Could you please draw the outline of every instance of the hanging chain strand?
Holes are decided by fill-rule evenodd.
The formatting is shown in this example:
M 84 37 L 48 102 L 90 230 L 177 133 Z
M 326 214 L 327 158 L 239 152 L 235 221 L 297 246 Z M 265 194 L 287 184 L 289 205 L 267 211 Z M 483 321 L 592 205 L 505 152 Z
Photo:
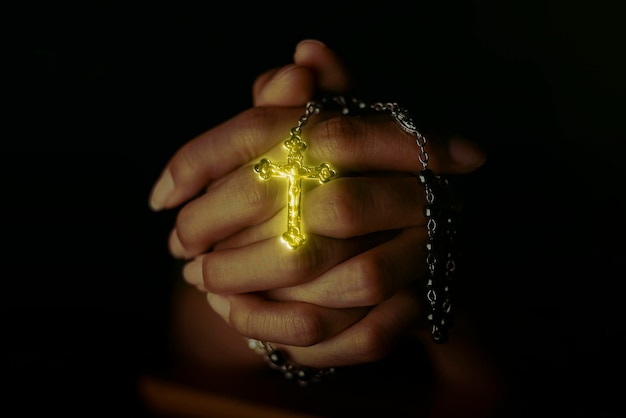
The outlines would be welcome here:
M 270 343 L 251 338 L 246 338 L 248 347 L 264 357 L 270 368 L 280 371 L 287 380 L 295 380 L 298 385 L 302 387 L 306 386 L 311 383 L 317 383 L 334 375 L 336 368 L 329 368 L 321 369 L 295 365 L 289 361 L 285 352 L 274 348 Z
M 306 106 L 305 112 L 298 120 L 297 126 L 293 127 L 290 132 L 292 136 L 297 134 L 298 136 L 302 134 L 302 128 L 307 124 L 309 119 L 311 115 L 319 113 L 321 109 L 322 104 L 315 101 L 309 101 Z
M 419 161 L 421 165 L 418 179 L 425 189 L 426 204 L 424 210 L 427 231 L 426 260 L 428 274 L 426 286 L 426 297 L 429 309 L 427 317 L 431 327 L 431 335 L 434 342 L 441 343 L 447 342 L 449 337 L 448 330 L 451 325 L 452 307 L 450 293 L 451 286 L 456 269 L 455 254 L 455 239 L 457 231 L 457 217 L 454 210 L 456 205 L 452 198 L 448 179 L 435 175 L 428 167 L 429 155 L 426 149 L 426 138 L 420 133 L 406 109 L 402 108 L 396 103 L 386 103 L 376 102 L 371 107 L 377 111 L 389 111 L 400 128 L 406 132 L 415 136 L 416 143 L 420 150 Z
M 419 163 L 417 179 L 424 188 L 425 198 L 424 216 L 426 221 L 427 241 L 425 245 L 427 270 L 426 289 L 426 301 L 429 308 L 427 316 L 431 329 L 432 340 L 437 343 L 446 343 L 449 338 L 449 329 L 452 325 L 451 289 L 456 268 L 455 253 L 458 215 L 448 179 L 433 173 L 428 166 L 429 155 L 426 149 L 427 139 L 420 133 L 406 109 L 393 102 L 377 102 L 369 105 L 354 98 L 347 99 L 343 96 L 333 96 L 307 102 L 304 114 L 298 120 L 297 125 L 290 130 L 292 138 L 301 139 L 302 128 L 308 123 L 311 116 L 320 112 L 322 108 L 330 104 L 340 108 L 342 114 L 347 115 L 353 114 L 358 115 L 369 109 L 378 112 L 388 111 L 402 131 L 415 137 L 415 141 L 419 149 Z M 271 368 L 278 370 L 288 379 L 294 380 L 301 386 L 320 381 L 335 374 L 336 368 L 317 369 L 298 365 L 291 363 L 284 351 L 274 348 L 270 343 L 251 338 L 246 338 L 249 348 L 264 356 Z
M 429 155 L 426 150 L 426 138 L 419 131 L 409 115 L 408 111 L 401 107 L 396 103 L 386 103 L 378 102 L 371 105 L 371 108 L 377 111 L 389 111 L 400 128 L 406 132 L 416 137 L 416 143 L 420 151 L 418 158 L 422 166 L 421 169 L 423 170 L 427 169 L 429 157 Z

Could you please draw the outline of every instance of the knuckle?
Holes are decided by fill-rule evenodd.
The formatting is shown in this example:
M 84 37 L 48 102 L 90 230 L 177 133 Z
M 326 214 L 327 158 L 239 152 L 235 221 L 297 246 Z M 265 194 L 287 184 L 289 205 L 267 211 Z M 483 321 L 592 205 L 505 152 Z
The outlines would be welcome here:
M 229 324 L 234 330 L 243 335 L 264 340 L 273 340 L 272 335 L 279 325 L 280 317 L 265 313 L 261 309 L 258 305 L 247 300 L 244 301 L 235 299 L 231 299 L 231 305 L 229 315 Z
M 269 108 L 263 107 L 253 107 L 243 111 L 243 112 L 238 115 L 237 123 L 241 130 L 246 133 L 240 137 L 242 147 L 241 148 L 242 152 L 246 157 L 251 158 L 256 156 L 255 148 L 254 144 L 257 144 L 264 140 L 264 139 L 268 124 L 271 119 L 271 115 L 269 112 Z
M 252 310 L 242 309 L 241 306 L 235 306 L 231 305 L 230 318 L 230 324 L 238 333 L 255 338 L 262 338 L 262 334 L 258 331 L 263 329 L 263 322 L 267 320 L 266 316 L 254 315 Z
M 348 151 L 353 154 L 363 148 L 360 145 L 364 142 L 358 139 L 363 135 L 363 127 L 356 119 L 343 116 L 339 116 L 331 118 L 320 123 L 314 127 L 314 134 L 321 150 L 324 155 L 339 155 Z
M 245 110 L 237 116 L 236 124 L 240 133 L 236 141 L 231 141 L 233 145 L 231 152 L 239 155 L 242 161 L 248 161 L 257 158 L 259 155 L 260 148 L 269 148 L 275 145 L 284 138 L 282 136 L 290 131 L 283 132 L 286 115 L 291 115 L 294 110 L 280 110 L 276 107 L 257 106 Z
M 392 286 L 390 286 L 391 278 L 389 270 L 382 261 L 374 257 L 362 257 L 353 267 L 354 278 L 353 279 L 355 292 L 354 296 L 355 302 L 365 306 L 372 306 L 377 304 L 388 298 L 390 294 Z
M 301 307 L 293 310 L 289 316 L 285 318 L 284 324 L 285 330 L 284 330 L 290 341 L 294 345 L 306 347 L 319 343 L 323 338 L 323 319 L 318 315 L 305 305 L 301 305 Z
M 276 198 L 277 193 L 270 193 L 277 188 L 272 186 L 268 181 L 259 180 L 258 176 L 243 172 L 237 179 L 238 185 L 236 189 L 239 194 L 238 198 L 243 202 L 242 204 L 254 211 L 259 208 L 263 208 L 267 206 L 269 200 L 272 196 Z M 250 173 L 252 170 L 250 167 Z
M 318 251 L 320 251 L 317 247 L 315 240 L 310 240 L 307 245 L 301 247 L 296 251 L 280 252 L 278 260 L 279 270 L 292 277 L 300 277 L 303 279 L 314 273 L 318 264 Z
M 393 344 L 386 330 L 381 326 L 377 326 L 377 322 L 371 321 L 366 325 L 362 326 L 361 331 L 354 342 L 354 355 L 358 357 L 363 361 L 368 362 L 378 361 L 384 358 L 391 351 Z
M 316 206 L 310 215 L 314 223 L 318 225 L 325 233 L 337 238 L 348 238 L 353 236 L 359 232 L 358 223 L 360 207 L 357 203 L 359 194 L 347 179 L 337 179 L 332 186 L 327 188 L 327 192 L 324 192 L 321 199 L 317 201 Z
M 255 310 L 240 306 L 231 308 L 230 323 L 235 330 L 243 335 L 264 340 L 270 340 L 284 344 L 306 347 L 322 342 L 324 328 L 322 318 L 304 305 L 294 308 L 287 314 L 266 314 L 260 315 Z

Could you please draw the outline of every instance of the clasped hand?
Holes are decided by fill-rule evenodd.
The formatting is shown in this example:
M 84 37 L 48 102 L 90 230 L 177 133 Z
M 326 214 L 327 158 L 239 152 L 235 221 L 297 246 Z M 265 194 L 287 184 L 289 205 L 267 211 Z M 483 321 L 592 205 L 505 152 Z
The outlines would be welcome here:
M 303 181 L 301 209 L 307 240 L 303 246 L 292 251 L 279 240 L 287 225 L 287 180 L 278 178 L 262 181 L 252 167 L 264 157 L 276 162 L 287 159 L 283 143 L 304 112 L 304 106 L 318 91 L 343 93 L 350 87 L 347 72 L 334 52 L 317 41 L 303 41 L 297 46 L 293 64 L 261 74 L 253 85 L 254 106 L 187 142 L 172 156 L 151 194 L 151 205 L 154 210 L 180 208 L 168 242 L 172 255 L 188 261 L 182 270 L 185 280 L 207 294 L 208 303 L 238 334 L 268 342 L 287 351 L 292 361 L 313 367 L 333 367 L 371 362 L 383 358 L 422 316 L 425 261 L 424 191 L 415 176 L 421 167 L 415 139 L 399 128 L 387 113 L 356 117 L 326 110 L 312 116 L 301 133 L 308 145 L 303 160 L 308 164 L 330 163 L 337 175 L 327 183 Z M 469 141 L 458 138 L 428 138 L 429 167 L 436 173 L 461 174 L 475 170 L 485 160 L 481 151 Z

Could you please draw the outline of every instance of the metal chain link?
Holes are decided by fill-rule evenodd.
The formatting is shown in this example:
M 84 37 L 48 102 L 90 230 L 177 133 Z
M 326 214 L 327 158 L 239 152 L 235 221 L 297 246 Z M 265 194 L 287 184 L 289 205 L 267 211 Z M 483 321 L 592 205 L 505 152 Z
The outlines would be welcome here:
M 425 189 L 425 200 L 426 204 L 424 210 L 428 240 L 426 244 L 426 260 L 428 276 L 426 286 L 426 297 L 430 310 L 427 317 L 431 325 L 431 335 L 433 340 L 439 344 L 448 341 L 448 330 L 451 325 L 452 306 L 450 292 L 453 276 L 456 269 L 454 249 L 454 238 L 456 234 L 456 217 L 454 211 L 455 204 L 452 200 L 448 180 L 440 176 L 435 175 L 428 167 L 429 155 L 426 149 L 427 139 L 420 133 L 407 110 L 395 103 L 387 103 L 377 102 L 370 106 L 376 111 L 388 111 L 402 130 L 414 136 L 420 151 L 419 158 L 421 165 L 418 179 Z
M 415 135 L 416 139 L 416 143 L 420 150 L 420 153 L 418 157 L 423 169 L 427 169 L 429 157 L 429 155 L 425 148 L 427 140 L 419 131 L 414 123 L 407 110 L 403 108 L 396 103 L 386 103 L 378 102 L 371 105 L 371 108 L 377 111 L 389 111 L 396 122 L 401 129 L 410 134 Z
M 290 362 L 286 355 L 282 350 L 276 349 L 269 343 L 251 338 L 246 338 L 248 347 L 264 357 L 265 360 L 271 368 L 280 371 L 286 379 L 295 381 L 300 386 L 306 386 L 311 383 L 316 383 L 328 378 L 336 373 L 336 368 L 325 368 L 323 369 L 300 366 Z
M 455 240 L 457 232 L 457 214 L 448 179 L 433 173 L 428 167 L 429 155 L 426 149 L 427 139 L 420 133 L 406 109 L 394 102 L 376 102 L 370 105 L 354 98 L 347 99 L 343 96 L 331 96 L 307 103 L 304 114 L 298 119 L 298 124 L 291 129 L 291 136 L 300 137 L 302 129 L 308 122 L 311 116 L 320 112 L 322 108 L 330 103 L 341 108 L 343 115 L 358 114 L 368 109 L 378 112 L 388 111 L 401 129 L 414 137 L 419 150 L 418 160 L 420 164 L 417 177 L 425 192 L 425 201 L 424 214 L 426 219 L 427 241 L 425 246 L 427 267 L 426 298 L 429 308 L 427 316 L 431 326 L 431 338 L 437 343 L 443 343 L 449 340 L 448 330 L 452 324 L 452 306 L 450 294 L 454 275 L 456 271 L 455 252 Z M 272 368 L 280 370 L 286 378 L 296 380 L 302 387 L 311 382 L 317 382 L 335 373 L 335 368 L 317 369 L 296 365 L 288 361 L 286 354 L 280 350 L 273 348 L 271 344 L 247 337 L 249 347 L 264 356 Z

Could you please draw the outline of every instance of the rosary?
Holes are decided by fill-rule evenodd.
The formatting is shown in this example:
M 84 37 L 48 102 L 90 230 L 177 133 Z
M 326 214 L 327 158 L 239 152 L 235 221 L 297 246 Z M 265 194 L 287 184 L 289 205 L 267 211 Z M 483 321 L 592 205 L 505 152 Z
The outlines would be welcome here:
M 282 239 L 290 248 L 295 249 L 303 245 L 306 239 L 302 229 L 301 200 L 302 189 L 301 184 L 303 179 L 316 179 L 321 183 L 328 182 L 336 174 L 327 163 L 323 163 L 318 166 L 307 166 L 303 164 L 303 153 L 307 148 L 307 144 L 301 137 L 302 128 L 307 122 L 311 115 L 319 112 L 321 105 L 316 102 L 308 102 L 305 113 L 299 120 L 297 126 L 292 128 L 290 132 L 290 138 L 283 142 L 284 148 L 288 150 L 287 163 L 283 164 L 276 164 L 265 158 L 255 165 L 254 169 L 264 181 L 274 177 L 287 177 L 289 182 L 287 203 L 288 213 L 287 231 L 282 235 Z
M 426 221 L 427 240 L 425 247 L 427 269 L 426 292 L 426 299 L 428 310 L 427 318 L 430 324 L 432 340 L 437 343 L 444 343 L 448 341 L 448 329 L 452 325 L 450 291 L 452 281 L 456 268 L 454 256 L 458 213 L 447 179 L 432 172 L 428 167 L 429 155 L 426 150 L 426 139 L 418 130 L 407 110 L 394 103 L 377 102 L 370 105 L 355 99 L 348 100 L 342 96 L 335 96 L 307 103 L 305 112 L 299 119 L 297 125 L 290 130 L 290 137 L 282 143 L 288 154 L 286 163 L 278 164 L 264 158 L 254 166 L 254 170 L 264 181 L 275 177 L 287 178 L 289 183 L 287 201 L 288 212 L 287 229 L 282 236 L 282 241 L 290 248 L 295 250 L 306 243 L 306 236 L 303 230 L 301 205 L 302 193 L 301 181 L 312 179 L 324 184 L 337 175 L 329 164 L 323 163 L 317 166 L 308 166 L 304 164 L 304 153 L 307 148 L 307 143 L 302 137 L 302 129 L 308 122 L 311 116 L 318 113 L 326 106 L 338 106 L 344 115 L 361 114 L 368 110 L 378 112 L 388 111 L 401 130 L 414 137 L 419 150 L 419 171 L 416 178 L 424 188 L 425 200 L 424 214 Z M 293 364 L 288 361 L 284 352 L 273 348 L 271 344 L 254 339 L 248 338 L 249 347 L 265 356 L 271 367 L 278 369 L 288 378 L 297 380 L 302 386 L 313 381 L 319 381 L 325 376 L 334 373 L 334 368 L 324 369 L 313 369 Z

